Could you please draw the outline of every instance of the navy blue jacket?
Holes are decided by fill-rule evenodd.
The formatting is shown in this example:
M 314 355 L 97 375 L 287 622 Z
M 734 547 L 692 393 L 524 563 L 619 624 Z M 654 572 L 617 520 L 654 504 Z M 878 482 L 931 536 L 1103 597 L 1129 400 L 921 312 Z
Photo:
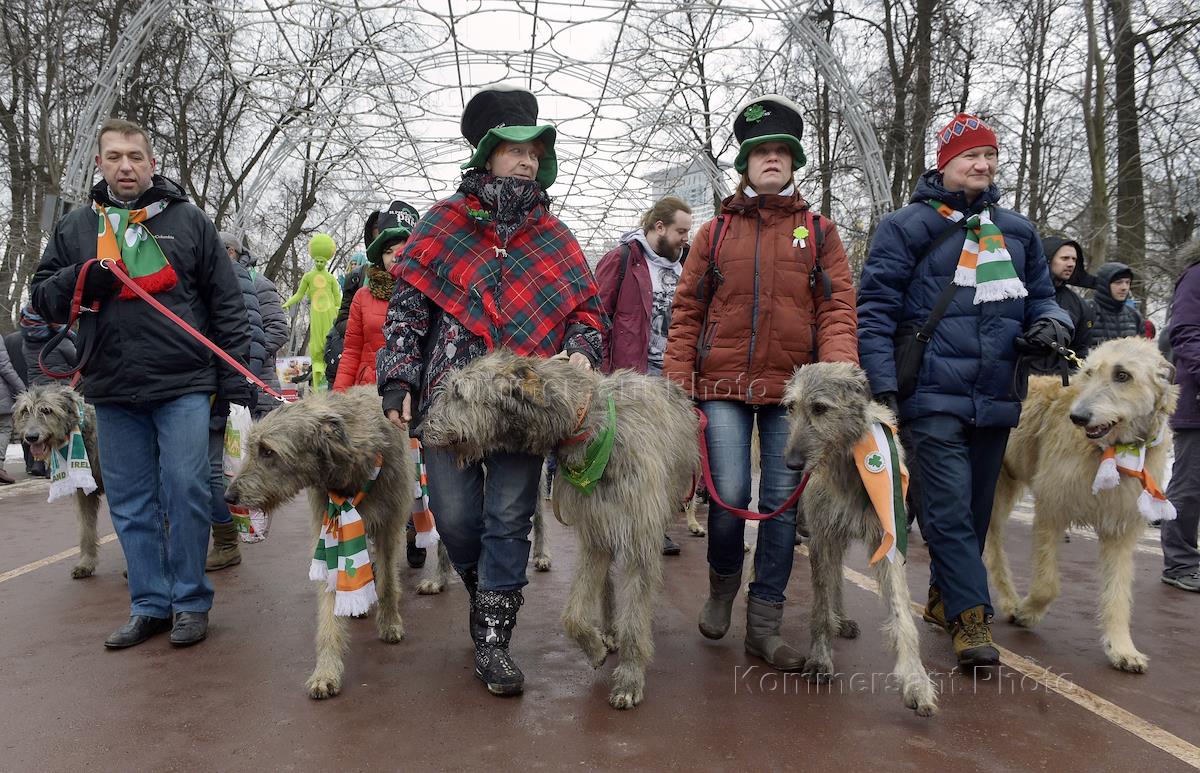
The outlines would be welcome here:
M 932 198 L 972 215 L 992 205 L 992 219 L 1002 232 L 1015 269 L 1028 291 L 1028 297 L 974 305 L 975 288 L 959 288 L 925 351 L 915 392 L 899 405 L 902 421 L 935 414 L 948 414 L 979 427 L 1014 427 L 1020 416 L 1020 404 L 1012 390 L 1017 355 L 1013 340 L 1038 319 L 1054 318 L 1072 330 L 1071 320 L 1055 301 L 1047 260 L 1035 228 L 1026 218 L 1010 210 L 994 206 L 1000 195 L 993 185 L 969 207 L 962 193 L 945 191 L 940 173 L 931 170 L 923 175 L 909 205 L 885 217 L 877 228 L 860 280 L 857 309 L 860 358 L 874 394 L 897 391 L 893 337 L 900 326 L 921 326 L 929 317 L 938 296 L 953 276 L 966 236 L 952 235 L 927 256 L 928 248 L 951 223 L 925 202 Z

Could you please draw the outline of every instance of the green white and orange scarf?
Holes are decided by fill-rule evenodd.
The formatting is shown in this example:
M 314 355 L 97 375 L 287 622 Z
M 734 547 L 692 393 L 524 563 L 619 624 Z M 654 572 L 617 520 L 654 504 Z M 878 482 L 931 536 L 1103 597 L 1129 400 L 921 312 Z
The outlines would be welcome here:
M 873 421 L 868 432 L 854 445 L 853 454 L 867 496 L 879 519 L 883 532 L 883 539 L 869 561 L 872 566 L 886 556 L 890 562 L 896 563 L 899 557 L 906 556 L 907 542 L 907 517 L 905 503 L 909 480 L 906 468 L 899 458 L 895 429 L 888 425 Z
M 989 209 L 969 217 L 963 213 L 939 201 L 930 199 L 926 202 L 948 220 L 955 223 L 962 223 L 965 218 L 966 238 L 952 282 L 959 287 L 975 287 L 974 304 L 1027 297 L 1028 292 L 1015 270 L 1002 233 L 991 219 Z
M 1166 497 L 1145 465 L 1147 448 L 1159 445 L 1165 438 L 1165 427 L 1157 439 L 1149 444 L 1116 444 L 1103 449 L 1099 467 L 1092 486 L 1093 494 L 1118 487 L 1123 475 L 1138 480 L 1142 488 L 1137 503 L 1139 513 L 1149 522 L 1173 520 L 1178 516 L 1174 506 Z
M 136 210 L 129 210 L 92 203 L 98 217 L 97 258 L 114 262 L 143 289 L 153 295 L 173 288 L 177 282 L 177 275 L 165 256 L 153 235 L 143 224 L 166 209 L 170 201 L 163 199 Z M 122 285 L 119 296 L 123 301 L 137 297 L 129 288 Z
M 344 498 L 330 491 L 326 513 L 309 572 L 309 580 L 326 582 L 328 591 L 335 593 L 334 615 L 346 617 L 364 614 L 377 599 L 377 594 L 364 523 L 356 508 L 363 501 L 381 470 L 383 457 L 377 457 L 375 467 L 370 478 L 353 498 Z
M 71 431 L 66 443 L 60 448 L 50 449 L 50 468 L 51 472 L 48 502 L 53 502 L 60 498 L 73 494 L 79 491 L 86 495 L 93 493 L 99 488 L 94 478 L 81 429 L 85 418 L 82 400 L 78 403 L 79 425 Z

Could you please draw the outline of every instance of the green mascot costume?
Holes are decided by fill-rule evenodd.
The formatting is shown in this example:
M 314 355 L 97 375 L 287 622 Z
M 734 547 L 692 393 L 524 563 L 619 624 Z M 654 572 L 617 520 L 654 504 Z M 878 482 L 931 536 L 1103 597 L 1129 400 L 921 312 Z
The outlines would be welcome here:
M 336 277 L 325 269 L 335 250 L 334 240 L 326 234 L 318 233 L 310 240 L 309 253 L 315 266 L 304 274 L 298 291 L 283 304 L 283 308 L 289 307 L 304 297 L 309 298 L 310 327 L 308 351 L 311 359 L 313 390 L 320 391 L 326 389 L 324 350 L 327 335 L 334 323 L 341 303 L 341 292 Z

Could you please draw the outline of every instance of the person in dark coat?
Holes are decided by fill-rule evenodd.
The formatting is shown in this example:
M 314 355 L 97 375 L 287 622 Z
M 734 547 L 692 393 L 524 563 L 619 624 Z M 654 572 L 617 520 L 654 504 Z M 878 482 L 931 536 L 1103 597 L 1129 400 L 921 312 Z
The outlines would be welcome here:
M 14 367 L 9 357 L 6 347 L 0 347 L 0 445 L 6 449 L 11 440 L 13 429 L 12 415 L 14 402 L 19 394 L 25 390 L 25 381 Z M 14 483 L 15 479 L 8 474 L 3 465 L 3 457 L 0 455 L 0 485 L 8 485 Z
M 250 341 L 245 305 L 232 267 L 211 220 L 186 198 L 181 186 L 155 173 L 156 163 L 147 132 L 135 123 L 111 118 L 99 127 L 96 163 L 103 177 L 90 191 L 91 206 L 76 207 L 57 222 L 32 281 L 33 306 L 50 322 L 65 323 L 70 317 L 75 289 L 85 262 L 98 257 L 104 264 L 91 264 L 82 287 L 82 302 L 100 309 L 81 317 L 80 347 L 92 351 L 81 381 L 83 396 L 95 406 L 107 504 L 127 562 L 131 604 L 129 621 L 110 635 L 104 646 L 115 649 L 133 646 L 169 629 L 173 646 L 194 645 L 205 638 L 214 593 L 204 569 L 211 519 L 208 452 L 209 417 L 227 415 L 230 403 L 249 401 L 248 382 L 163 314 L 137 298 L 115 275 L 119 271 L 242 363 L 247 360 Z
M 4 336 L 4 344 L 11 362 L 19 377 L 23 379 L 28 387 L 27 369 L 23 347 L 23 340 L 22 331 L 18 329 Z M 20 437 L 26 474 L 39 477 L 48 477 L 49 473 L 44 462 L 33 458 L 28 444 Z
M 1095 319 L 1089 338 L 1089 350 L 1104 342 L 1123 337 L 1144 336 L 1146 332 L 1143 317 L 1135 306 L 1127 302 L 1134 273 L 1125 263 L 1109 262 L 1097 268 L 1093 297 L 1086 302 Z
M 14 366 L 29 386 L 65 383 L 46 374 L 42 369 L 42 363 L 51 371 L 61 373 L 76 366 L 77 357 L 75 342 L 76 337 L 73 330 L 51 350 L 43 352 L 46 345 L 60 330 L 62 326 L 50 324 L 28 304 L 21 310 L 17 337 L 20 359 L 13 358 Z M 39 477 L 49 477 L 49 471 L 44 460 L 34 460 L 27 444 L 21 439 L 27 474 Z
M 951 631 L 959 664 L 965 670 L 999 663 L 990 628 L 992 610 L 982 553 L 990 519 L 993 497 L 1010 430 L 1018 423 L 1022 403 L 1013 388 L 1019 345 L 1026 351 L 1048 352 L 1053 344 L 1066 345 L 1073 331 L 1069 316 L 1057 305 L 1042 244 L 1032 224 L 1018 213 L 998 206 L 999 192 L 993 182 L 998 164 L 998 143 L 992 130 L 976 116 L 960 114 L 938 133 L 937 168 L 924 173 L 908 205 L 884 218 L 876 231 L 861 276 L 857 306 L 860 357 L 876 399 L 898 411 L 901 427 L 913 447 L 912 464 L 921 484 L 921 525 L 932 559 L 929 599 L 924 616 Z M 898 336 L 911 337 L 929 318 L 939 296 L 952 288 L 951 303 L 917 358 L 919 366 L 907 393 L 901 393 L 896 357 Z
M 1068 347 L 1081 359 L 1087 358 L 1089 339 L 1095 320 L 1094 312 L 1077 291 L 1072 287 L 1089 287 L 1092 279 L 1086 272 L 1085 256 L 1081 245 L 1076 240 L 1055 236 L 1048 236 L 1042 240 L 1044 252 L 1049 262 L 1051 279 L 1055 288 L 1055 300 L 1071 319 L 1075 331 Z M 1058 370 L 1041 370 L 1034 368 L 1033 373 L 1056 375 Z
M 258 270 L 256 256 L 247 248 L 242 240 L 231 234 L 223 232 L 222 237 L 228 254 L 231 249 L 236 252 L 236 262 L 245 268 L 252 280 L 262 322 L 264 357 L 258 371 L 259 378 L 278 393 L 282 389 L 276 367 L 276 358 L 279 351 L 286 343 L 289 337 L 289 325 L 282 307 L 282 299 L 274 283 Z M 255 421 L 281 404 L 279 400 L 265 393 L 259 393 L 253 411 Z
M 1171 321 L 1165 337 L 1169 337 L 1176 369 L 1176 382 L 1180 388 L 1178 406 L 1171 422 L 1174 435 L 1174 462 L 1167 495 L 1177 512 L 1177 519 L 1161 523 L 1161 543 L 1164 559 L 1163 582 L 1185 591 L 1200 592 L 1200 552 L 1197 539 L 1200 522 L 1200 239 L 1185 246 L 1182 257 L 1186 266 L 1177 281 L 1171 306 Z

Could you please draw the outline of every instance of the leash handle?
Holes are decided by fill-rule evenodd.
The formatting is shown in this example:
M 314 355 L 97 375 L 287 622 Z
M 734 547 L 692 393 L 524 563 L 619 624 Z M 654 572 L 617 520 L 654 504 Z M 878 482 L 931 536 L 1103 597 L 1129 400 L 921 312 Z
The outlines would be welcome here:
M 762 521 L 774 518 L 795 505 L 806 487 L 809 480 L 809 473 L 804 473 L 799 484 L 782 506 L 768 514 L 757 513 L 743 509 L 731 507 L 720 497 L 712 478 L 706 438 L 706 431 L 708 423 L 707 416 L 696 406 L 694 409 L 699 418 L 699 438 L 701 465 L 701 471 L 709 494 L 710 500 L 731 514 L 744 520 Z
M 82 296 L 84 283 L 87 272 L 97 263 L 102 270 L 108 270 L 134 294 L 181 328 L 254 385 L 271 396 L 282 401 L 289 402 L 288 398 L 270 387 L 255 374 L 180 317 L 154 298 L 123 271 L 112 269 L 111 260 L 90 259 L 82 265 L 73 298 L 70 322 L 64 330 L 68 330 L 71 324 L 75 322 L 82 310 Z M 93 337 L 89 337 L 89 344 L 75 369 L 64 374 L 56 375 L 48 370 L 42 363 L 45 349 L 39 356 L 39 365 L 45 374 L 55 378 L 64 378 L 78 373 L 90 357 Z M 99 312 L 99 302 L 94 302 L 89 309 L 94 312 Z
M 71 309 L 68 322 L 42 347 L 38 354 L 38 367 L 45 376 L 58 380 L 72 378 L 72 388 L 78 383 L 82 370 L 90 359 L 95 345 L 95 337 L 89 335 L 83 351 L 77 356 L 77 363 L 74 368 L 61 372 L 52 371 L 44 362 L 46 353 L 54 351 L 66 338 L 83 311 L 94 313 L 99 311 L 99 302 L 95 301 L 87 307 L 83 305 L 82 300 L 87 273 L 95 265 L 100 262 L 94 258 L 82 263 L 72 296 Z

